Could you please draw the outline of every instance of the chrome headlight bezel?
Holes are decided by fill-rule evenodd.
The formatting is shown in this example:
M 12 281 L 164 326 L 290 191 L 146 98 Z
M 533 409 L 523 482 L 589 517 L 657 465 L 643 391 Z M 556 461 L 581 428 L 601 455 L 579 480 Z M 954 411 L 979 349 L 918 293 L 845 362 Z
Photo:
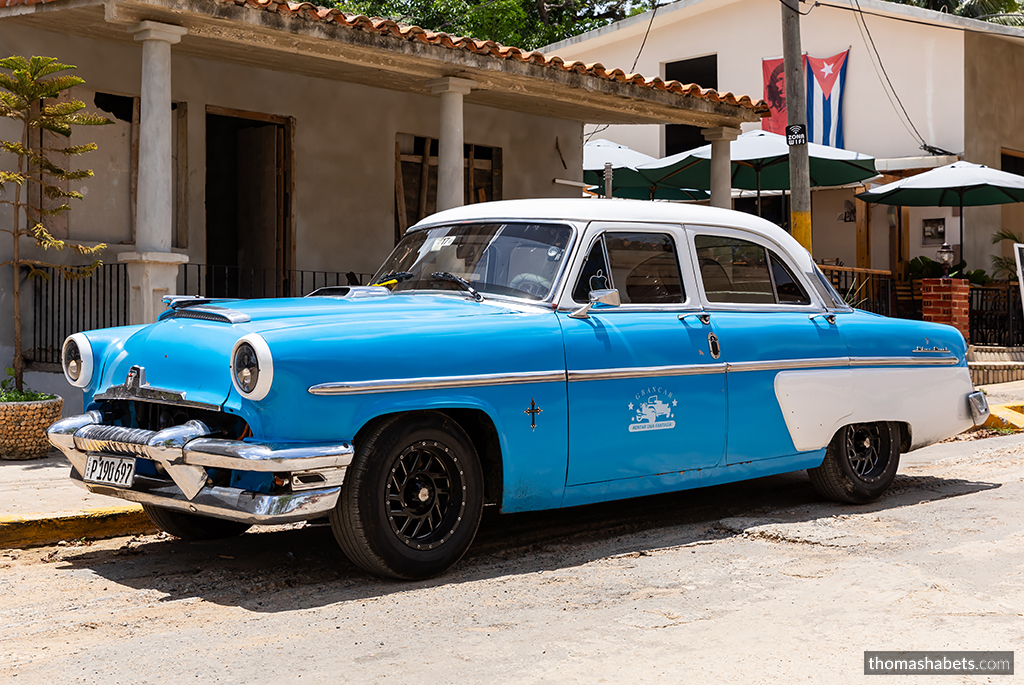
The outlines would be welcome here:
M 62 346 L 61 364 L 66 380 L 73 386 L 83 388 L 87 387 L 91 382 L 94 368 L 94 359 L 91 345 L 83 333 L 76 333 L 67 337 Z M 68 368 L 72 361 L 77 361 L 79 365 L 77 379 Z M 74 356 L 74 352 L 77 348 L 77 357 Z
M 232 384 L 236 391 L 243 397 L 250 400 L 257 401 L 264 399 L 269 392 L 273 382 L 273 362 L 269 346 L 259 334 L 249 334 L 237 340 L 231 351 L 229 369 Z M 252 389 L 248 391 L 239 383 L 236 363 L 240 349 L 247 345 L 255 354 L 257 373 L 256 383 Z

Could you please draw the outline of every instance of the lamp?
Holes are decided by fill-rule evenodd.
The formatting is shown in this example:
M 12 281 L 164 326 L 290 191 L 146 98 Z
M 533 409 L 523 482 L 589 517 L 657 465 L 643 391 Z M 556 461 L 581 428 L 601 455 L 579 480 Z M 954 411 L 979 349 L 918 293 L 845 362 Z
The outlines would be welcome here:
M 936 253 L 936 260 L 943 266 L 944 272 L 944 278 L 949 278 L 949 269 L 953 262 L 954 258 L 954 252 L 949 244 L 944 242 L 941 247 Z

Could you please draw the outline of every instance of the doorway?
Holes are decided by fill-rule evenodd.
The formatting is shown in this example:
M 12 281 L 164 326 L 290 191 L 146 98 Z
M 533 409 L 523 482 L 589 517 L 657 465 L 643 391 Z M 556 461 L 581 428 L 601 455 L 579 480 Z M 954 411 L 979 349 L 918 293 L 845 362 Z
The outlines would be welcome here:
M 206 119 L 206 252 L 207 272 L 204 276 L 206 296 L 245 298 L 287 296 L 291 294 L 290 272 L 293 268 L 294 250 L 291 214 L 292 155 L 291 144 L 293 120 L 284 117 L 208 107 Z

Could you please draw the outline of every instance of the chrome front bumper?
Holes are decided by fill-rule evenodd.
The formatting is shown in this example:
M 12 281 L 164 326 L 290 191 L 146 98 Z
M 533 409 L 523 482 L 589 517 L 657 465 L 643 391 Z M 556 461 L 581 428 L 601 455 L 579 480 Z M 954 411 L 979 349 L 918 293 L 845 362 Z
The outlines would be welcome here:
M 49 441 L 66 455 L 73 467 L 72 480 L 90 491 L 142 503 L 252 523 L 287 523 L 321 516 L 334 507 L 347 469 L 355 452 L 350 444 L 260 443 L 204 437 L 212 432 L 202 422 L 192 421 L 160 431 L 104 425 L 101 412 L 91 411 L 55 422 L 47 431 Z M 83 481 L 89 453 L 143 457 L 157 463 L 173 482 L 138 475 L 131 490 Z M 287 474 L 292 493 L 264 494 L 235 488 L 212 486 L 205 468 L 227 469 L 251 472 Z

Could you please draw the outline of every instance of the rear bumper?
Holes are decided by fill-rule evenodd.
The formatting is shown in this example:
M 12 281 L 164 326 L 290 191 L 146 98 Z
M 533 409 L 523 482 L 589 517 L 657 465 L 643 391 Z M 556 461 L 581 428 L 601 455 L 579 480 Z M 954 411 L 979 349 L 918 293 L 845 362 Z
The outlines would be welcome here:
M 202 422 L 192 421 L 160 431 L 104 425 L 101 412 L 92 411 L 55 422 L 47 431 L 50 442 L 67 456 L 73 467 L 72 479 L 90 491 L 137 502 L 252 523 L 285 523 L 321 516 L 335 506 L 346 469 L 355 453 L 350 443 L 329 444 L 246 442 L 207 437 L 211 432 Z M 153 461 L 171 480 L 137 475 L 131 489 L 83 482 L 89 453 L 142 457 Z M 291 492 L 268 494 L 211 485 L 206 468 L 228 469 L 237 471 L 280 474 L 287 479 Z
M 980 391 L 975 391 L 967 394 L 967 400 L 975 426 L 982 426 L 990 416 L 990 411 L 985 394 Z

